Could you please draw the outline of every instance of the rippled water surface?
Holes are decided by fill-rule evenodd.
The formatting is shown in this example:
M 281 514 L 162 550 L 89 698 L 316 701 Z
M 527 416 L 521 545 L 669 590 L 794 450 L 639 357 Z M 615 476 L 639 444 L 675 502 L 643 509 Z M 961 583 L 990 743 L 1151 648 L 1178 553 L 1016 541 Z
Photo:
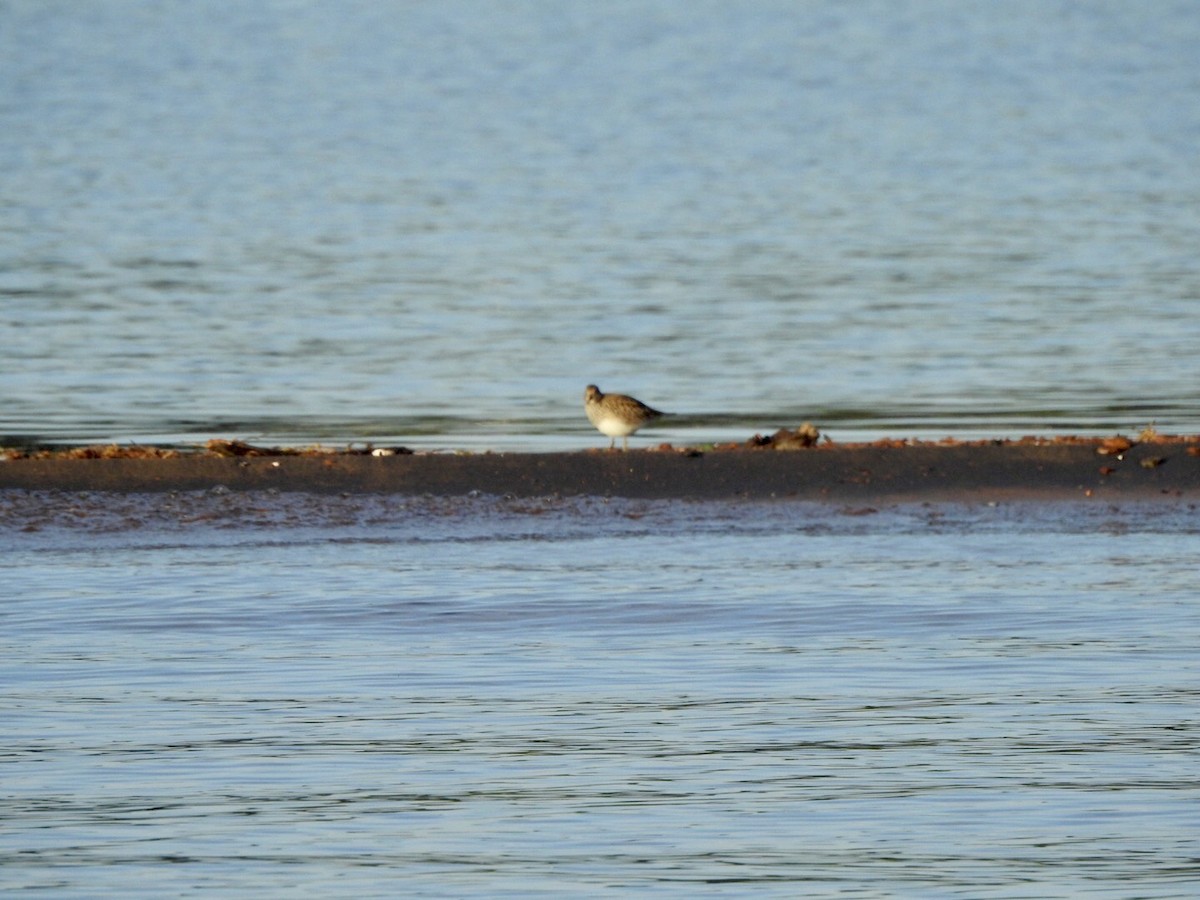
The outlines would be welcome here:
M 1199 431 L 1200 180 L 1194 157 L 1200 133 L 1200 7 L 1190 2 L 851 3 L 715 2 L 295 3 L 9 0 L 0 5 L 0 438 L 3 442 L 145 440 L 186 443 L 233 435 L 289 443 L 389 440 L 421 446 L 553 449 L 598 441 L 580 412 L 584 384 L 629 391 L 677 415 L 655 437 L 691 441 L 738 438 L 811 419 L 838 438 L 884 433 L 928 436 L 1135 429 Z
M 1200 878 L 1200 734 L 1198 730 L 1200 514 L 1188 504 L 841 507 L 795 504 L 329 498 L 250 494 L 65 496 L 11 493 L 0 496 L 1 665 L 5 739 L 0 761 L 0 886 L 62 896 L 267 895 L 375 896 L 752 895 L 756 896 L 1191 897 Z
M 677 415 L 633 442 L 738 439 L 811 420 L 834 438 L 1200 429 L 1200 173 L 1200 7 L 1190 2 L 634 2 L 372 3 L 0 0 L 0 445 L 108 441 L 397 442 L 419 448 L 575 449 L 604 441 L 581 415 L 583 385 L 628 391 Z M 1200 881 L 1199 513 L 1187 503 L 860 507 L 232 494 L 0 494 L 0 890 L 50 896 L 632 896 L 1193 897 Z

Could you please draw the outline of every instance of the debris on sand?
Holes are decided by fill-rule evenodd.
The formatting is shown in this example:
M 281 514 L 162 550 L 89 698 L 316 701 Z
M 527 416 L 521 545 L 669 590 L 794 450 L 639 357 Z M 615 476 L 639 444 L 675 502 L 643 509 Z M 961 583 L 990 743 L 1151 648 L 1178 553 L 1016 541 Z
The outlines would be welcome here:
M 55 449 L 45 448 L 26 449 L 22 448 L 5 449 L 2 455 L 5 460 L 36 459 L 171 459 L 179 457 L 181 453 L 177 449 L 152 446 L 108 444 Z
M 811 422 L 806 422 L 794 430 L 782 429 L 767 437 L 756 435 L 749 440 L 746 446 L 754 448 L 785 450 L 807 449 L 816 446 L 821 437 L 819 430 Z
M 1102 440 L 1097 449 L 1098 455 L 1108 455 L 1119 456 L 1133 447 L 1134 443 L 1124 436 L 1118 435 L 1113 437 Z
M 210 454 L 221 457 L 253 457 L 276 456 L 293 456 L 300 455 L 300 450 L 275 447 L 259 447 L 240 440 L 213 439 L 206 442 L 205 449 Z

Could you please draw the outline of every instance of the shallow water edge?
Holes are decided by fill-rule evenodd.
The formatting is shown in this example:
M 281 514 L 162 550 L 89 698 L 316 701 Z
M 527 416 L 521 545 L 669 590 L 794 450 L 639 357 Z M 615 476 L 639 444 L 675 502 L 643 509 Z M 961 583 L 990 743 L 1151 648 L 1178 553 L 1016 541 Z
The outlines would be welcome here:
M 784 534 L 835 536 L 1000 533 L 1092 534 L 1163 533 L 1178 535 L 1200 532 L 1200 501 L 1166 497 L 1106 501 L 1095 498 L 1045 500 L 961 501 L 903 501 L 869 504 L 848 502 L 757 500 L 682 500 L 588 497 L 523 497 L 476 494 L 459 496 L 241 491 L 219 488 L 207 491 L 136 493 L 122 492 L 0 491 L 0 548 L 60 550 L 76 546 L 142 548 L 263 544 L 423 544 L 489 542 L 551 543 L 575 539 L 714 535 L 773 536 Z

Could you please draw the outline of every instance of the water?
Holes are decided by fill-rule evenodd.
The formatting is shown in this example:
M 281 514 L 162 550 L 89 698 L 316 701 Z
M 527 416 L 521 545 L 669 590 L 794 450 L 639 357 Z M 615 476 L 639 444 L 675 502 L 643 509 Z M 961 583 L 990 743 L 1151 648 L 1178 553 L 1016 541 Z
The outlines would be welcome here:
M 1200 876 L 1200 746 L 1195 573 L 1200 565 L 1200 517 L 1189 504 L 837 507 L 819 505 L 232 495 L 63 496 L 4 494 L 0 676 L 5 686 L 0 885 L 62 896 L 250 895 L 409 896 L 912 896 L 917 897 L 1192 896 Z
M 427 448 L 558 450 L 606 444 L 581 415 L 584 384 L 630 392 L 677 415 L 633 442 L 735 440 L 812 420 L 836 439 L 1200 430 L 1198 384 L 1200 8 L 1191 2 L 828 3 L 760 2 L 453 3 L 0 0 L 0 444 L 246 439 L 285 444 L 373 441 Z M 634 896 L 1193 897 L 1200 876 L 1196 645 L 1200 516 L 1188 502 L 843 508 L 835 505 L 191 494 L 121 497 L 0 492 L 0 890 L 60 896 Z
M 626 391 L 680 415 L 651 437 L 679 441 L 737 439 L 812 419 L 839 440 L 877 435 L 956 436 L 1132 430 L 1198 431 L 1200 182 L 1194 162 L 1200 130 L 1200 10 L 1191 2 L 854 3 L 722 2 L 376 4 L 11 0 L 0 5 L 0 352 L 5 391 L 0 413 L 2 443 L 120 441 L 201 442 L 216 435 L 291 444 L 369 440 L 416 446 L 551 450 L 596 444 L 580 406 L 585 383 Z

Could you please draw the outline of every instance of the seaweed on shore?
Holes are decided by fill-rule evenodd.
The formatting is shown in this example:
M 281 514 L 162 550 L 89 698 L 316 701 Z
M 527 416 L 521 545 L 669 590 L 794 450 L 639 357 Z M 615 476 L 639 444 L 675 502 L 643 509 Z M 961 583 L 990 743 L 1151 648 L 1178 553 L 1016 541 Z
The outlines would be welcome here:
M 934 440 L 910 438 L 883 438 L 871 441 L 837 442 L 808 422 L 795 429 L 782 428 L 769 435 L 755 434 L 746 441 L 690 446 L 659 445 L 646 452 L 679 452 L 690 455 L 714 452 L 781 450 L 834 451 L 844 449 L 901 449 L 917 447 L 1028 446 L 1094 446 L 1098 455 L 1121 458 L 1125 452 L 1139 445 L 1188 444 L 1187 453 L 1193 456 L 1200 456 L 1200 436 L 1168 435 L 1149 427 L 1133 438 L 1118 434 L 1110 437 L 1085 437 L 1066 435 L 962 440 L 951 437 Z M 376 448 L 370 443 L 339 448 L 262 446 L 236 439 L 213 438 L 200 447 L 177 447 L 136 444 L 113 444 L 70 447 L 32 447 L 0 448 L 0 460 L 172 459 L 184 456 L 245 457 L 312 457 L 409 455 L 415 452 L 407 447 Z

